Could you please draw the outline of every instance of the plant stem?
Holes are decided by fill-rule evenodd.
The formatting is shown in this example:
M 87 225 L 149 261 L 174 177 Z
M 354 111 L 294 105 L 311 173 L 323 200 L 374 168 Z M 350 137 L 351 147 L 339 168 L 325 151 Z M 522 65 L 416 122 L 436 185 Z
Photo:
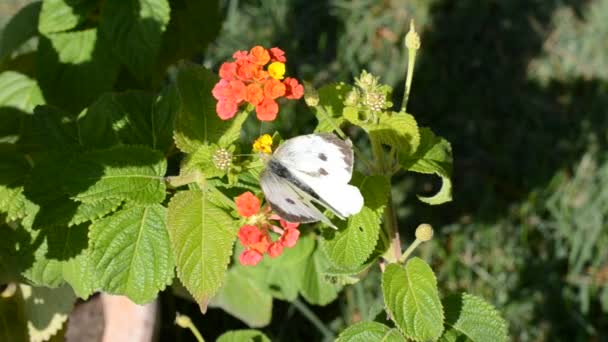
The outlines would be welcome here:
M 406 261 L 409 256 L 423 241 L 416 239 L 406 250 L 399 258 L 399 262 L 402 263 Z
M 363 285 L 361 281 L 359 281 L 354 285 L 356 301 L 357 303 L 358 309 L 361 319 L 361 321 L 367 321 L 368 319 L 369 309 L 368 307 L 364 289 Z
M 335 336 L 333 332 L 319 319 L 313 311 L 309 309 L 307 305 L 302 302 L 298 297 L 292 303 L 294 307 L 320 331 L 326 340 L 334 340 Z
M 408 101 L 410 92 L 416 58 L 417 51 L 420 47 L 420 38 L 415 30 L 414 23 L 413 19 L 410 23 L 410 29 L 408 33 L 405 38 L 405 45 L 408 50 L 408 65 L 405 83 L 404 95 L 402 103 L 401 112 L 405 113 L 406 111 Z
M 188 316 L 184 315 L 177 314 L 176 320 L 176 324 L 183 328 L 186 328 L 190 330 L 197 340 L 199 342 L 205 342 L 204 339 L 199 331 Z
M 389 249 L 393 251 L 392 256 L 389 252 L 388 257 L 389 261 L 393 262 L 398 260 L 401 255 L 401 249 L 399 233 L 391 192 L 390 187 L 389 188 L 388 198 L 384 214 L 383 226 L 386 234 L 389 238 L 391 247 Z M 389 178 L 390 183 L 391 171 L 388 167 L 384 156 L 385 152 L 380 142 L 375 138 L 370 136 L 370 139 L 372 147 L 372 151 L 377 165 L 381 174 Z
M 199 182 L 204 179 L 200 173 L 198 172 L 189 173 L 189 174 L 174 176 L 170 176 L 165 178 L 165 181 L 169 187 L 174 188 L 175 188 L 192 183 L 197 182 Z

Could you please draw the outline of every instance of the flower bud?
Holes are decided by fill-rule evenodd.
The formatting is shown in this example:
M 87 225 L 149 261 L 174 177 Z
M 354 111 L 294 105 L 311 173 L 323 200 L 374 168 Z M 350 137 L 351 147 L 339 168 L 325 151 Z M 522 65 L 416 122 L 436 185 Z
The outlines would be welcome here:
M 319 101 L 319 95 L 316 89 L 310 84 L 306 82 L 307 83 L 304 83 L 305 92 L 304 97 L 305 103 L 310 107 L 314 107 L 318 105 Z
M 179 326 L 183 328 L 187 328 L 191 326 L 192 323 L 190 318 L 188 316 L 184 315 L 177 314 L 175 321 L 175 323 Z
M 421 44 L 419 35 L 418 34 L 415 30 L 414 25 L 414 21 L 412 20 L 410 24 L 410 29 L 405 38 L 405 44 L 408 49 L 412 49 L 417 50 L 419 49 Z
M 232 161 L 232 153 L 227 150 L 223 148 L 218 148 L 213 155 L 212 159 L 213 163 L 219 170 L 226 171 L 230 168 Z
M 433 236 L 433 229 L 431 225 L 429 224 L 420 224 L 417 228 L 415 232 L 416 239 L 422 241 L 420 242 L 425 242 L 430 240 Z

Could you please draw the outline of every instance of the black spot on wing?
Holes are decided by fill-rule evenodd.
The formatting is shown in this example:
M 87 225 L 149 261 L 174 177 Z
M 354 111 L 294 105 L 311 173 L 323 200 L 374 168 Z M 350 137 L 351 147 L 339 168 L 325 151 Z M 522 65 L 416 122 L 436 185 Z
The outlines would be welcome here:
M 303 215 L 292 214 L 284 210 L 279 206 L 272 202 L 267 199 L 267 201 L 273 211 L 282 218 L 287 221 L 291 222 L 306 223 L 315 222 L 319 220 L 319 219 L 311 216 Z
M 323 168 L 319 168 L 318 173 L 321 175 L 328 175 L 328 172 Z
M 290 204 L 293 204 L 291 205 L 295 204 L 295 201 L 290 198 L 287 198 L 286 201 L 287 202 Z
M 327 156 L 323 153 L 319 153 L 318 156 L 319 159 L 323 161 L 327 161 Z
M 352 142 L 349 140 L 343 140 L 338 137 L 332 133 L 318 133 L 317 136 L 330 143 L 338 147 L 341 153 L 342 153 L 342 157 L 347 166 L 347 172 L 352 173 L 353 164 L 354 158 L 352 146 Z

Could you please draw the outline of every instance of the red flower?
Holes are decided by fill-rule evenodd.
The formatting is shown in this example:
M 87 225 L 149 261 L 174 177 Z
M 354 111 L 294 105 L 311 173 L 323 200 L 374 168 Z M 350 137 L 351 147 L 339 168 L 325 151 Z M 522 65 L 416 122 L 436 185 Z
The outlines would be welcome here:
M 302 86 L 295 78 L 284 78 L 286 57 L 284 51 L 276 47 L 267 50 L 261 46 L 255 46 L 249 51 L 236 51 L 233 55 L 234 61 L 223 63 L 219 70 L 220 79 L 213 89 L 212 94 L 218 101 L 216 108 L 219 117 L 224 120 L 232 118 L 236 113 L 241 105 L 247 102 L 255 106 L 258 119 L 262 121 L 273 121 L 277 116 L 279 107 L 275 100 L 283 96 L 289 99 L 298 99 L 302 97 L 304 91 Z
M 279 48 L 275 47 L 269 49 L 270 57 L 271 57 L 271 61 L 276 61 L 284 63 L 286 62 L 286 57 L 284 56 L 285 52 Z
M 235 201 L 238 213 L 242 216 L 246 217 L 250 217 L 258 213 L 260 206 L 260 202 L 258 198 L 250 192 L 245 192 L 236 198 Z
M 281 254 L 282 254 L 284 246 L 279 242 L 275 242 L 271 244 L 268 250 L 268 255 L 273 258 L 278 256 Z
M 256 251 L 252 250 L 244 250 L 239 257 L 241 264 L 254 266 L 261 261 L 263 257 L 262 254 Z
M 286 86 L 286 92 L 285 97 L 289 99 L 299 99 L 303 96 L 304 92 L 304 89 L 302 85 L 298 83 L 296 79 L 288 77 L 283 82 Z
M 257 118 L 261 121 L 272 121 L 275 119 L 279 109 L 277 103 L 272 99 L 267 97 L 260 103 L 256 107 Z
M 298 229 L 292 228 L 286 228 L 284 232 L 279 241 L 285 247 L 291 247 L 295 246 L 300 235 L 300 231 Z

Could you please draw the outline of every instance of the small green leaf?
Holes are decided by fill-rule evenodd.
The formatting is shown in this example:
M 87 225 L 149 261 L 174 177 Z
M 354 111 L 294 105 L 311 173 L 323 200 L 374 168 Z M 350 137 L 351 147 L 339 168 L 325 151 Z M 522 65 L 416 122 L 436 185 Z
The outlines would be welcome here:
M 300 270 L 298 270 L 304 274 L 302 281 L 300 292 L 307 301 L 312 304 L 324 306 L 336 299 L 339 291 L 341 290 L 341 285 L 331 283 L 325 280 L 323 273 L 329 266 L 330 264 L 322 250 L 317 246 L 311 257 L 308 258 L 305 268 Z
M 94 1 L 81 1 L 59 0 L 43 0 L 38 26 L 40 33 L 45 34 L 71 30 L 84 21 L 96 5 Z
M 221 335 L 215 342 L 269 342 L 271 341 L 266 335 L 259 331 L 251 329 L 245 330 L 237 330 L 229 331 Z
M 207 303 L 217 292 L 224 281 L 226 271 L 232 251 L 232 247 L 236 237 L 235 222 L 227 212 L 216 206 L 207 199 L 205 193 L 197 190 L 190 190 L 177 193 L 171 200 L 169 204 L 168 225 L 169 233 L 177 267 L 177 273 L 181 281 L 199 304 L 202 311 L 206 311 Z
M 53 289 L 42 287 L 32 287 L 21 283 L 20 288 L 23 294 L 25 314 L 27 318 L 27 322 L 28 330 L 31 342 L 40 342 L 48 340 L 59 331 L 67 320 L 75 302 L 76 298 L 69 286 L 64 286 L 59 288 Z
M 112 46 L 113 51 L 128 68 L 136 78 L 143 80 L 151 73 L 158 62 L 158 57 L 163 35 L 170 18 L 170 8 L 168 0 L 107 0 L 104 4 L 101 16 L 100 28 L 109 41 L 113 42 Z
M 415 257 L 410 259 L 404 267 L 398 264 L 389 264 L 383 273 L 382 286 L 385 304 L 392 317 L 392 319 L 404 335 L 409 338 L 418 341 L 436 340 L 442 335 L 444 318 L 442 305 L 439 298 L 436 279 L 432 269 L 421 259 Z
M 227 272 L 225 283 L 216 296 L 210 301 L 209 306 L 214 307 L 220 307 L 225 311 L 241 320 L 251 327 L 262 327 L 267 325 L 271 322 L 272 308 L 272 297 L 257 285 L 254 280 L 249 277 L 243 266 L 236 265 Z
M 203 145 L 194 153 L 189 155 L 183 164 L 181 172 L 186 173 L 198 171 L 206 178 L 214 178 L 224 176 L 226 172 L 217 168 L 213 161 L 213 156 L 219 147 L 216 145 Z
M 180 67 L 177 76 L 177 87 L 181 104 L 176 120 L 174 139 L 178 148 L 187 153 L 193 153 L 205 144 L 215 143 L 222 147 L 227 147 L 239 138 L 242 125 L 247 117 L 247 113 L 241 112 L 231 119 L 227 120 L 220 119 L 215 110 L 216 102 L 212 95 L 211 91 L 220 78 L 216 75 L 202 66 L 187 65 Z
M 87 106 L 102 93 L 111 90 L 117 78 L 120 66 L 109 50 L 112 45 L 101 36 L 96 28 L 90 28 L 80 31 L 72 31 L 50 34 L 40 37 L 37 60 L 40 86 L 48 103 L 55 105 L 72 113 L 77 113 Z
M 356 180 L 353 184 L 358 185 L 364 198 L 364 207 L 359 213 L 349 218 L 347 223 L 337 222 L 338 230 L 325 230 L 322 242 L 322 246 L 331 262 L 337 266 L 343 268 L 355 268 L 363 264 L 368 258 L 374 250 L 378 240 L 380 229 L 381 217 L 388 197 L 389 185 L 388 178 L 381 176 L 370 176 L 364 178 L 360 181 Z
M 452 197 L 452 185 L 451 181 L 452 165 L 453 162 L 451 144 L 446 140 L 437 136 L 429 129 L 424 127 L 420 129 L 421 137 L 421 144 L 413 155 L 403 153 L 399 155 L 399 161 L 404 170 L 427 174 L 435 174 L 441 177 L 443 183 L 441 188 L 438 193 L 430 197 L 417 196 L 422 201 L 434 205 L 451 201 Z
M 31 38 L 36 36 L 37 32 L 36 28 L 38 24 L 38 18 L 41 6 L 41 2 L 32 2 L 19 10 L 5 25 L 0 33 L 0 61 L 11 56 L 11 54 L 27 41 Z
M 318 124 L 314 132 L 331 132 L 342 125 L 345 121 L 342 115 L 344 107 L 344 101 L 348 93 L 352 90 L 351 86 L 344 83 L 337 83 L 324 86 L 318 89 L 319 101 L 318 106 L 313 108 L 318 121 Z
M 379 117 L 379 123 L 370 127 L 369 132 L 371 137 L 379 140 L 383 144 L 393 147 L 401 153 L 410 154 L 417 150 L 421 139 L 417 123 L 413 116 L 409 114 L 392 112 L 393 113 L 381 113 Z
M 450 295 L 442 302 L 445 308 L 446 316 L 445 322 L 446 330 L 440 341 L 470 341 L 474 342 L 489 341 L 509 341 L 508 334 L 507 324 L 494 307 L 482 299 L 466 293 Z
M 174 263 L 169 238 L 166 227 L 166 210 L 162 205 L 157 204 L 148 206 L 136 206 L 123 209 L 92 224 L 89 235 L 91 246 L 91 260 L 94 266 L 98 287 L 105 291 L 115 294 L 126 295 L 136 303 L 141 304 L 148 302 L 155 298 L 158 292 L 164 288 L 170 283 L 174 275 Z
M 154 96 L 150 93 L 139 91 L 127 91 L 122 93 L 107 93 L 98 98 L 95 102 L 81 113 L 78 118 L 78 125 L 80 133 L 80 142 L 87 147 L 97 148 L 110 147 L 120 143 L 136 145 L 140 144 L 152 147 L 156 145 L 155 136 L 156 128 L 152 122 L 153 116 L 153 106 Z M 166 124 L 166 122 L 157 122 L 157 124 Z
M 79 155 L 71 160 L 66 170 L 64 185 L 64 191 L 78 201 L 95 202 L 104 199 L 111 198 L 134 201 L 143 204 L 160 203 L 165 197 L 165 188 L 164 177 L 166 170 L 166 161 L 160 152 L 141 146 L 118 146 L 110 149 L 92 151 Z
M 336 340 L 336 342 L 406 342 L 405 337 L 395 328 L 391 328 L 383 324 L 376 322 L 360 322 L 349 327 L 340 334 Z
M 31 79 L 26 76 L 16 72 L 10 71 L 6 71 L 1 73 L 0 74 L 0 107 L 12 107 L 19 109 L 28 113 L 32 113 L 35 106 L 45 103 L 41 91 L 36 81 Z

